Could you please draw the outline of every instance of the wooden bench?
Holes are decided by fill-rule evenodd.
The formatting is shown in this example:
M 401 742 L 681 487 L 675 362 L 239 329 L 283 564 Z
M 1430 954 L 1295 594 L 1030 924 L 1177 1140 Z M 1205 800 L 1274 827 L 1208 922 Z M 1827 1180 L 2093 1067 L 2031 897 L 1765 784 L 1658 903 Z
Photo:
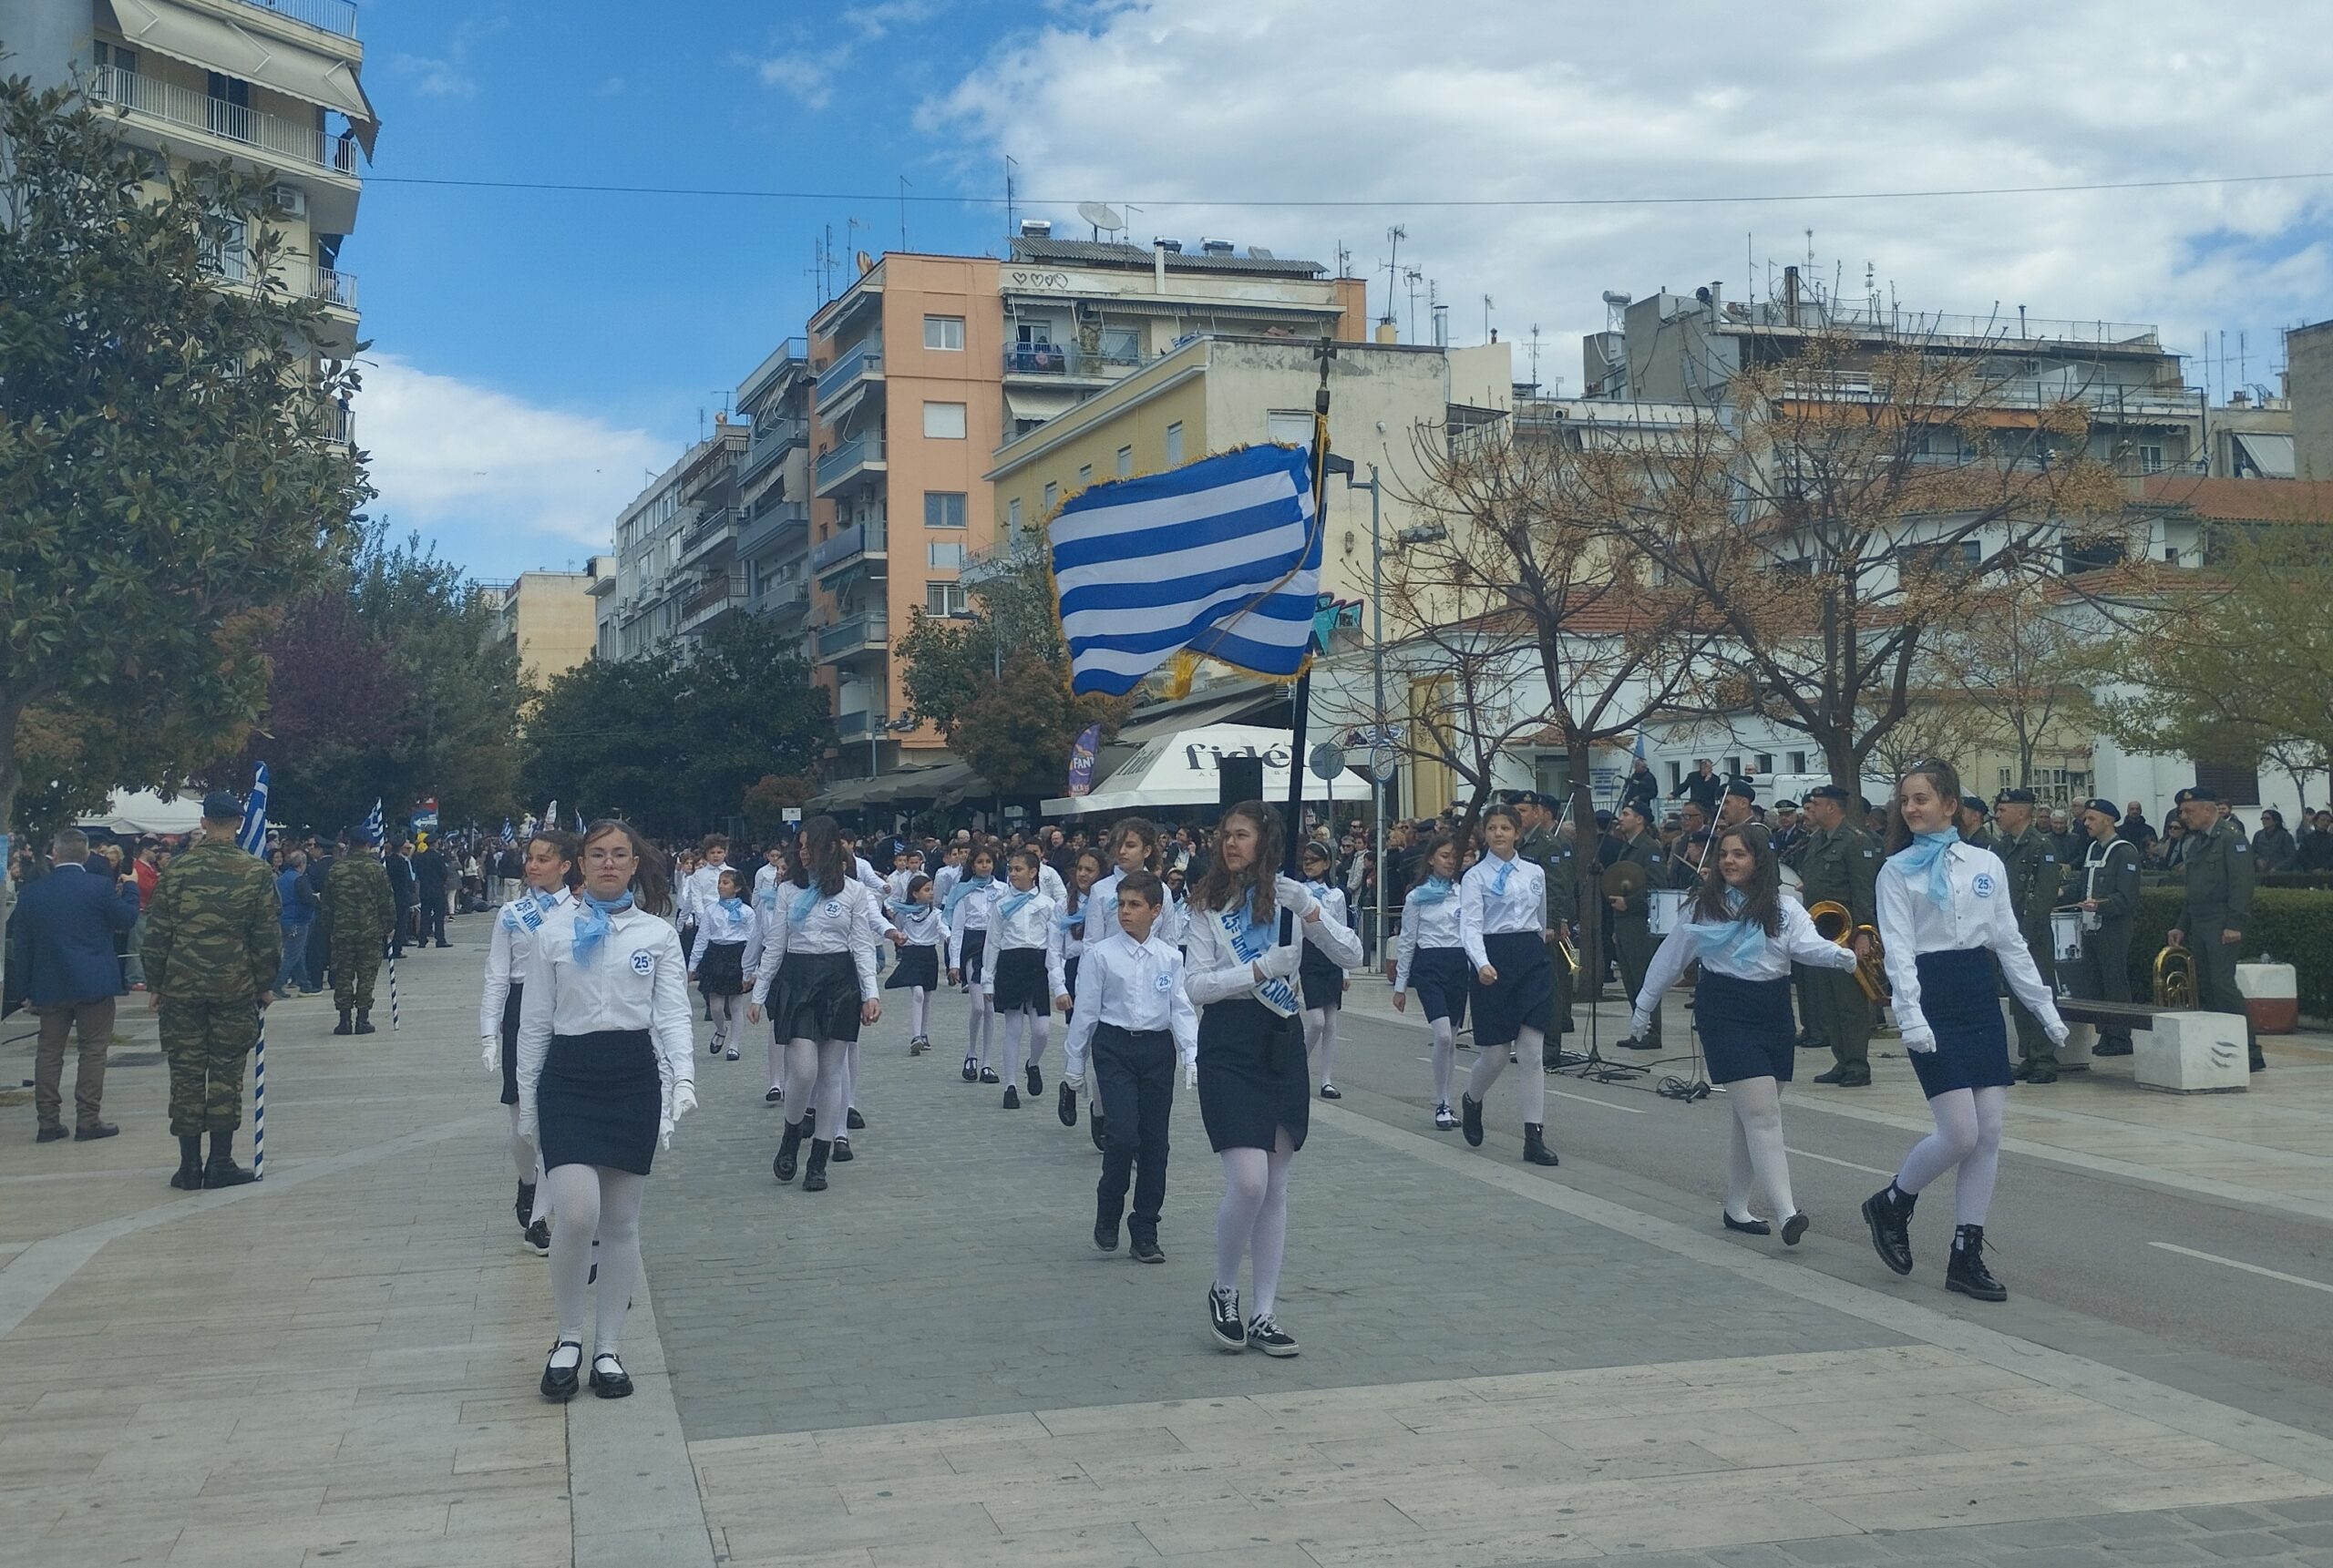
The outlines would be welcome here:
M 2056 1005 L 2069 1027 L 2069 1038 L 2060 1052 L 2061 1071 L 2089 1070 L 2100 1025 L 2117 1024 L 2133 1035 L 2133 1078 L 2141 1086 L 2173 1092 L 2221 1092 L 2247 1091 L 2250 1082 L 2245 1020 L 2235 1015 L 2190 1010 L 2160 1009 L 2147 1004 L 2063 998 Z

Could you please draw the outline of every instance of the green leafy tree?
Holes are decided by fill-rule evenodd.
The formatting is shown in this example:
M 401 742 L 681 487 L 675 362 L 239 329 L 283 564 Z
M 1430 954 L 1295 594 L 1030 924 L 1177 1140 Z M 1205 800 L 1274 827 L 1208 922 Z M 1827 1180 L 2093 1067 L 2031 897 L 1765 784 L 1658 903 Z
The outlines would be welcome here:
M 334 442 L 338 401 L 357 384 L 350 367 L 317 360 L 322 307 L 278 287 L 283 241 L 265 220 L 261 183 L 221 166 L 178 169 L 165 184 L 149 183 L 149 160 L 118 142 L 112 116 L 65 88 L 36 92 L 20 77 L 0 83 L 0 825 L 14 820 L 26 763 L 61 770 L 31 774 L 44 818 L 97 804 L 118 784 L 180 785 L 204 759 L 235 747 L 262 705 L 268 667 L 260 648 L 283 608 L 322 582 L 349 545 L 352 520 L 371 494 L 359 458 Z M 212 262 L 241 232 L 242 277 L 227 283 Z M 57 755 L 52 738 L 85 722 L 103 732 L 80 740 L 69 763 Z M 45 734 L 51 751 L 26 756 L 26 743 Z

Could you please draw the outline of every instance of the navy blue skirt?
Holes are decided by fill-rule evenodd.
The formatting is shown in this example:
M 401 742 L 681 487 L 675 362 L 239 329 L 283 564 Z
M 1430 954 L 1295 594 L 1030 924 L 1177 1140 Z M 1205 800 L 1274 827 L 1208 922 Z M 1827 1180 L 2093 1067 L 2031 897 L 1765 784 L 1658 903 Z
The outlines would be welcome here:
M 939 989 L 939 968 L 938 948 L 926 944 L 911 944 L 899 950 L 899 963 L 884 989 L 905 989 L 920 988 L 930 991 Z
M 775 1039 L 784 1043 L 796 1040 L 856 1041 L 858 1038 L 862 1000 L 855 960 L 850 953 L 789 953 L 783 954 L 770 993 L 770 1015 Z
M 965 932 L 961 942 L 960 958 L 961 970 L 964 983 L 968 985 L 983 984 L 985 979 L 985 957 L 987 943 L 986 928 L 973 928 Z
M 539 1145 L 546 1172 L 568 1163 L 602 1166 L 642 1175 L 650 1174 L 663 1110 L 662 1079 L 650 1033 L 642 1030 L 598 1031 L 581 1035 L 553 1035 L 538 1082 Z
M 1304 1006 L 1307 1010 L 1341 1009 L 1346 977 L 1344 970 L 1335 960 L 1307 941 L 1300 955 L 1299 980 Z
M 1694 1016 L 1711 1082 L 1722 1084 L 1767 1076 L 1782 1083 L 1793 1081 L 1795 1031 L 1789 978 L 1753 981 L 1717 972 L 1704 963 L 1695 989 Z
M 1484 943 L 1486 956 L 1498 974 L 1497 982 L 1485 988 L 1475 977 L 1469 975 L 1470 996 L 1475 1010 L 1475 1040 L 1477 1049 L 1506 1046 L 1516 1041 L 1523 1027 L 1536 1028 L 1544 1035 L 1549 1030 L 1554 993 L 1553 967 L 1544 938 L 1536 929 L 1485 934 Z
M 1428 1020 L 1450 1019 L 1454 1030 L 1464 1027 L 1472 971 L 1463 948 L 1419 948 L 1413 955 L 1408 979 Z
M 1993 965 L 1986 948 L 1921 952 L 1915 958 L 1920 984 L 1922 1010 L 1937 1043 L 1931 1052 L 1907 1052 L 1925 1095 L 1930 1099 L 1951 1091 L 2012 1084 L 2006 1027 L 1999 1002 Z
M 513 1106 L 519 1102 L 516 1069 L 516 1047 L 521 1007 L 522 986 L 515 981 L 509 988 L 500 1022 L 502 1080 L 501 1103 Z
M 1200 1009 L 1197 1034 L 1197 1091 L 1203 1124 L 1215 1153 L 1237 1146 L 1275 1150 L 1280 1128 L 1287 1128 L 1293 1149 L 1301 1149 L 1308 1134 L 1311 1088 L 1300 1024 L 1295 1018 L 1281 1018 L 1250 998 L 1236 998 L 1209 1004 Z

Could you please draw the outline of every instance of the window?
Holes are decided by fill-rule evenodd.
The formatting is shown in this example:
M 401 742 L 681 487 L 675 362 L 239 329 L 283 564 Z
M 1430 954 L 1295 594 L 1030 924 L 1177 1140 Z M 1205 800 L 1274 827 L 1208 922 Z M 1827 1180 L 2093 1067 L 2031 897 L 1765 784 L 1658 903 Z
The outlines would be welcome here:
M 1047 514 L 1051 514 L 1057 506 L 1059 494 L 1059 487 L 1057 482 L 1048 481 L 1043 487 L 1043 506 Z
M 2121 564 L 2125 559 L 2125 546 L 2119 538 L 2067 540 L 2061 548 L 2061 571 L 2069 576 L 2103 569 Z
M 1789 772 L 1794 775 L 1803 774 L 1808 771 L 1808 753 L 1804 751 L 1794 751 L 1787 753 L 1789 764 Z
M 964 347 L 964 319 L 957 316 L 926 315 L 923 322 L 924 345 L 929 350 L 961 352 Z
M 931 580 L 926 584 L 926 610 L 930 616 L 947 618 L 961 618 L 969 615 L 968 597 L 961 584 L 950 580 Z
M 1039 345 L 1051 345 L 1051 323 L 1043 321 L 1030 321 L 1016 323 L 1016 342 L 1023 346 Z
M 2195 781 L 2198 785 L 2216 789 L 2220 801 L 2234 806 L 2251 806 L 2258 804 L 2261 799 L 2256 763 L 2236 764 L 2205 762 L 2199 759 L 2195 764 Z
M 1169 467 L 1180 466 L 1185 460 L 1184 426 L 1180 422 L 1174 422 L 1167 426 L 1165 436 L 1165 446 L 1166 463 Z
M 924 520 L 926 528 L 960 529 L 967 527 L 967 496 L 962 493 L 926 492 L 924 497 Z
M 1755 753 L 1752 760 L 1755 770 L 1762 774 L 1770 774 L 1774 770 L 1772 753 Z
M 229 281 L 242 281 L 246 271 L 246 233 L 244 221 L 238 220 L 227 220 L 222 223 L 221 235 L 216 239 L 204 238 L 200 242 L 203 264 L 211 272 Z
M 961 567 L 964 549 L 961 541 L 931 541 L 927 544 L 927 564 L 930 569 L 958 569 Z
M 1982 563 L 1982 543 L 1978 539 L 1968 538 L 1948 543 L 1909 544 L 1900 547 L 1899 564 L 1903 574 L 1951 571 L 1972 572 Z
M 1742 771 L 1742 759 L 1738 754 L 1723 758 L 1723 776 L 1729 779 L 1741 776 Z
M 134 51 L 98 39 L 94 46 L 94 64 L 101 70 L 108 69 L 130 76 L 137 74 L 138 56 Z
M 1130 477 L 1133 472 L 1133 448 L 1129 446 L 1118 447 L 1115 456 L 1115 476 L 1120 478 Z
M 1093 469 L 1091 465 L 1082 465 L 1078 472 L 1078 485 L 1081 489 L 1090 487 L 1093 479 Z
M 2159 473 L 2164 466 L 2163 446 L 2159 444 L 2141 444 L 2135 448 L 2141 472 L 2146 474 Z
M 1268 417 L 1267 439 L 1271 443 L 1309 446 L 1313 439 L 1314 421 L 1312 414 L 1306 411 L 1271 411 Z
M 1010 535 L 1018 536 L 1023 526 L 1023 512 L 1022 499 L 1015 497 L 1009 500 L 1007 515 L 1008 528 Z
M 965 439 L 967 435 L 967 405 L 961 403 L 925 402 L 923 405 L 923 434 L 925 437 L 934 439 Z

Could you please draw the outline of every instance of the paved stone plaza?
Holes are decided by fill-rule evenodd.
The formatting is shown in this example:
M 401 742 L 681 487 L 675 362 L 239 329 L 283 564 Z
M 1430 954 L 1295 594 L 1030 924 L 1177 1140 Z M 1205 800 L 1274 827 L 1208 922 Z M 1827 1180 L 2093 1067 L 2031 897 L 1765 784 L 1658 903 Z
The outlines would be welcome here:
M 2333 1563 L 2333 1399 L 2307 1356 L 2282 1368 L 2236 1328 L 2273 1346 L 2278 1333 L 2320 1355 L 2332 1334 L 2333 1050 L 2277 1041 L 2270 1082 L 2235 1102 L 2145 1096 L 2123 1083 L 2011 1106 L 1998 1264 L 2018 1295 L 1983 1308 L 1944 1295 L 1937 1256 L 1949 1200 L 1922 1215 L 1923 1270 L 1897 1282 L 1876 1265 L 1851 1208 L 1917 1122 L 1917 1096 L 1896 1086 L 1837 1105 L 1806 1095 L 1791 1124 L 1814 1235 L 1795 1253 L 1715 1231 L 1711 1186 L 1722 1106 L 1674 1110 L 1565 1084 L 1550 1105 L 1564 1166 L 1535 1172 L 1515 1161 L 1508 1091 L 1495 1093 L 1482 1152 L 1424 1126 L 1418 1030 L 1357 981 L 1343 1070 L 1297 1164 L 1282 1315 L 1304 1352 L 1290 1361 L 1221 1355 L 1202 1336 L 1218 1188 L 1194 1104 L 1182 1096 L 1159 1268 L 1095 1254 L 1086 1236 L 1097 1163 L 1053 1117 L 1051 1089 L 1016 1113 L 964 1084 L 959 1003 L 942 999 L 922 1060 L 895 1016 L 868 1034 L 859 1099 L 870 1123 L 823 1195 L 776 1186 L 768 1173 L 778 1113 L 763 1103 L 759 1040 L 738 1064 L 699 1058 L 703 1109 L 660 1159 L 644 1220 L 648 1268 L 625 1358 L 642 1389 L 632 1400 L 543 1403 L 533 1387 L 552 1330 L 544 1263 L 518 1247 L 495 1081 L 479 1071 L 472 1036 L 484 922 L 398 967 L 403 1029 L 355 1041 L 328 1035 L 321 999 L 293 999 L 271 1012 L 269 1179 L 242 1190 L 182 1195 L 163 1186 L 172 1157 L 149 1014 L 126 1009 L 107 1111 L 125 1133 L 110 1143 L 34 1146 L 27 1106 L 0 1141 L 0 1564 Z M 2020 1225 L 2019 1204 L 2076 1179 L 2102 1184 L 2092 1230 L 2200 1203 L 2288 1248 L 2247 1274 L 2192 1264 L 2205 1283 L 2258 1304 L 2259 1326 L 2232 1325 L 2224 1344 L 2056 1287 L 2062 1248 Z M 23 1023 L 10 1020 L 6 1083 L 30 1071 Z M 2234 1320 L 2221 1296 L 2171 1299 Z

